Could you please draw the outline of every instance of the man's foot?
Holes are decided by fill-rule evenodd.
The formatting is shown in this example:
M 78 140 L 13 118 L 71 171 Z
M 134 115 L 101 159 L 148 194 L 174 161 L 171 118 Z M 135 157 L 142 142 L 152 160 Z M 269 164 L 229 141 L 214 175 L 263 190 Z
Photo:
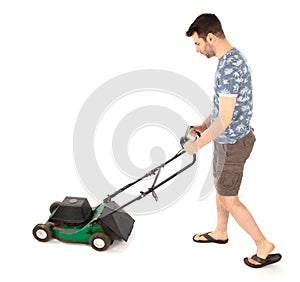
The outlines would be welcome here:
M 254 264 L 249 262 L 249 258 L 244 258 L 244 263 L 248 266 L 254 268 L 260 268 L 268 265 L 273 264 L 281 260 L 282 257 L 281 254 L 277 253 L 278 254 L 269 254 L 265 259 L 261 258 L 256 255 L 254 255 L 250 258 L 257 263 Z
M 215 232 L 206 232 L 208 233 L 203 233 L 197 234 L 193 236 L 193 241 L 199 243 L 211 243 L 226 244 L 228 241 L 227 234 L 220 235 Z
M 261 266 L 259 265 L 263 264 L 263 260 L 267 259 L 270 253 L 274 250 L 275 246 L 270 242 L 266 240 L 265 241 L 258 245 L 257 247 L 257 251 L 256 255 L 251 257 L 245 258 L 245 260 L 246 260 L 252 265 Z M 280 256 L 279 260 L 281 258 Z M 247 265 L 246 261 L 245 262 Z M 268 264 L 270 264 L 269 262 Z

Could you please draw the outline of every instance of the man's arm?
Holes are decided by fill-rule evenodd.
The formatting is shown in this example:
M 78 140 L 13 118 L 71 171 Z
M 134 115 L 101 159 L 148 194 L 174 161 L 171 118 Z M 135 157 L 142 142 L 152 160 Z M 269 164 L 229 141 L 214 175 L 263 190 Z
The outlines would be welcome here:
M 196 153 L 200 149 L 209 143 L 216 138 L 231 124 L 234 111 L 236 102 L 236 97 L 228 97 L 219 97 L 219 114 L 215 120 L 202 135 L 202 136 L 195 141 L 189 141 L 185 143 L 184 148 L 188 154 L 192 155 Z
M 201 134 L 210 127 L 211 123 L 211 113 L 204 121 L 201 125 L 201 127 L 200 125 L 202 131 L 200 132 Z
M 219 98 L 219 112 L 218 116 L 215 120 L 207 129 L 199 139 L 197 139 L 198 145 L 198 149 L 202 148 L 204 146 L 209 143 L 220 135 L 231 123 L 235 107 L 236 101 L 236 97 L 228 97 L 222 96 L 220 97 Z

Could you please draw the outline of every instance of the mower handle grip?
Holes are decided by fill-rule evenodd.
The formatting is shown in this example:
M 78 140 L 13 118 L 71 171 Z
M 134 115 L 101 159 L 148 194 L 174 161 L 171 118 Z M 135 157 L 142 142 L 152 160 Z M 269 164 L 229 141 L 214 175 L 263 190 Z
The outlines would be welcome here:
M 183 149 L 185 143 L 190 140 L 191 140 L 195 141 L 196 139 L 201 137 L 201 135 L 198 131 L 197 133 L 196 131 L 197 137 L 192 137 L 194 136 L 189 135 L 190 130 L 194 127 L 189 125 L 188 125 L 184 136 L 180 138 L 180 143 Z

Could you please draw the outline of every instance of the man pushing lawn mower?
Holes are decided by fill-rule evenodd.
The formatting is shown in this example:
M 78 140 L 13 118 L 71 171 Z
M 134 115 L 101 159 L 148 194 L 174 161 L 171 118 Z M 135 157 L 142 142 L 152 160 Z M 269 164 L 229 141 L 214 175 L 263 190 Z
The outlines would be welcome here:
M 244 258 L 245 264 L 256 269 L 278 262 L 281 258 L 281 254 L 271 254 L 275 247 L 273 243 L 266 239 L 249 211 L 239 199 L 238 194 L 242 179 L 244 166 L 246 161 L 250 155 L 256 139 L 250 124 L 252 116 L 253 105 L 252 92 L 251 70 L 245 58 L 241 52 L 230 44 L 226 38 L 219 20 L 214 14 L 202 14 L 193 22 L 186 33 L 187 37 L 192 37 L 197 51 L 208 58 L 218 57 L 218 64 L 215 79 L 213 102 L 214 106 L 212 112 L 201 125 L 192 126 L 190 134 L 196 136 L 197 131 L 202 136 L 194 141 L 190 140 L 183 146 L 187 153 L 192 155 L 210 142 L 214 141 L 213 169 L 214 183 L 216 191 L 217 222 L 215 231 L 196 234 L 192 239 L 198 243 L 213 243 L 224 244 L 228 242 L 227 226 L 230 213 L 240 226 L 249 234 L 256 244 L 256 254 L 251 257 Z

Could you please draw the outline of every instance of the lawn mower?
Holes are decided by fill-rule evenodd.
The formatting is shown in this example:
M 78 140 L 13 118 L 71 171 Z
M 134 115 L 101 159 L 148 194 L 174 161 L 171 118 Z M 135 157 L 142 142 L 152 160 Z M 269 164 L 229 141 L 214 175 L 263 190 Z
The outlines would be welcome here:
M 80 197 L 74 197 L 66 196 L 62 202 L 58 201 L 54 202 L 50 205 L 50 215 L 45 224 L 40 223 L 35 226 L 32 231 L 34 237 L 41 242 L 46 242 L 53 238 L 66 242 L 83 243 L 90 244 L 92 248 L 98 251 L 104 251 L 112 244 L 114 240 L 122 240 L 127 241 L 131 233 L 135 220 L 123 209 L 127 206 L 143 198 L 151 193 L 155 200 L 158 200 L 155 190 L 193 165 L 196 161 L 196 155 L 192 155 L 192 161 L 188 164 L 173 174 L 157 184 L 158 177 L 163 167 L 170 163 L 185 153 L 183 146 L 186 142 L 194 137 L 189 135 L 191 127 L 188 125 L 185 135 L 180 138 L 181 149 L 175 156 L 150 171 L 140 178 L 133 182 L 128 184 L 107 197 L 96 207 L 92 208 L 86 198 Z M 120 206 L 112 199 L 120 193 L 144 179 L 151 176 L 155 176 L 152 186 L 145 191 L 141 191 L 139 196 Z

